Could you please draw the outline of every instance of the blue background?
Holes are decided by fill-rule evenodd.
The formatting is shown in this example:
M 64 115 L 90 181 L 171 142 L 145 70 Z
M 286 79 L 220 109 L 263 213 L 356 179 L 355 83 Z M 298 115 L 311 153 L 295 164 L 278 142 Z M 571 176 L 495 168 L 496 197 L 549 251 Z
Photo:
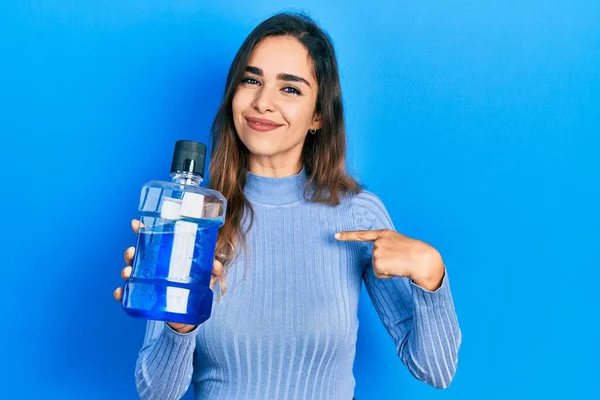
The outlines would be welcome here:
M 2 274 L 0 348 L 1 398 L 90 399 L 135 399 L 134 364 L 144 334 L 144 322 L 128 318 L 112 298 L 112 290 L 119 284 L 123 250 L 135 242 L 128 222 L 136 216 L 139 189 L 147 180 L 167 178 L 173 143 L 182 138 L 206 141 L 230 62 L 245 36 L 265 17 L 287 7 L 303 8 L 314 15 L 333 37 L 338 53 L 347 114 L 350 170 L 384 200 L 400 232 L 430 242 L 442 252 L 449 270 L 463 337 L 458 373 L 450 388 L 441 392 L 413 379 L 395 356 L 393 345 L 364 295 L 360 307 L 361 324 L 355 369 L 358 399 L 459 399 L 600 398 L 597 382 L 599 352 L 598 297 L 600 103 L 600 3 L 589 1 L 451 1 L 323 2 L 257 2 L 145 1 L 3 0 L 0 5 L 0 165 L 2 222 L 0 249 Z

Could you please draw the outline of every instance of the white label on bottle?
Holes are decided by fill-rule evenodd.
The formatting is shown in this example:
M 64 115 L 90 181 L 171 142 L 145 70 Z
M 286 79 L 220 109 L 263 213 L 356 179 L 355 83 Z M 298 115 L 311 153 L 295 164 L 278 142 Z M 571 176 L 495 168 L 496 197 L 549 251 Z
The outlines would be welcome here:
M 164 198 L 162 203 L 161 212 L 161 218 L 168 219 L 177 220 L 181 218 L 181 200 L 170 198 Z
M 197 224 L 185 221 L 176 221 L 173 235 L 174 235 L 169 268 L 169 280 L 177 281 L 186 280 L 190 275 L 196 238 L 196 234 L 198 228 Z
M 201 218 L 203 217 L 204 195 L 196 193 L 190 192 L 185 192 L 183 195 L 183 199 L 180 213 L 182 217 Z
M 176 287 L 168 286 L 166 292 L 166 311 L 176 313 L 180 313 L 182 314 L 187 312 L 187 307 L 190 291 L 187 289 Z

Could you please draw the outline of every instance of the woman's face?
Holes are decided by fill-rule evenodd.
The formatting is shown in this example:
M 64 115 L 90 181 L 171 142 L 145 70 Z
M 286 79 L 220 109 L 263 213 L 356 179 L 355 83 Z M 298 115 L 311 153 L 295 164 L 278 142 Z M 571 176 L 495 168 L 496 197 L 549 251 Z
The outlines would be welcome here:
M 288 37 L 267 37 L 256 45 L 250 57 L 244 76 L 234 95 L 232 108 L 235 127 L 238 135 L 251 154 L 251 162 L 258 163 L 264 167 L 276 168 L 300 163 L 302 148 L 309 129 L 320 129 L 320 121 L 315 111 L 318 88 L 313 72 L 312 62 L 306 49 L 297 39 Z

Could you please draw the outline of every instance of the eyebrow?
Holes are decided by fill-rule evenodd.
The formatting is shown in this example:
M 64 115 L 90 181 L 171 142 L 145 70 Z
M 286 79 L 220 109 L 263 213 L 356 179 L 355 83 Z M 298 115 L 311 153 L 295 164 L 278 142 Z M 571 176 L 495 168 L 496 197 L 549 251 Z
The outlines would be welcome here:
M 309 87 L 311 87 L 310 83 L 305 79 L 299 76 L 297 76 L 292 74 L 282 73 L 277 74 L 277 79 L 280 80 L 292 82 L 297 82 L 306 84 Z M 245 71 L 259 76 L 263 76 L 263 70 L 259 68 L 252 66 L 247 66 Z

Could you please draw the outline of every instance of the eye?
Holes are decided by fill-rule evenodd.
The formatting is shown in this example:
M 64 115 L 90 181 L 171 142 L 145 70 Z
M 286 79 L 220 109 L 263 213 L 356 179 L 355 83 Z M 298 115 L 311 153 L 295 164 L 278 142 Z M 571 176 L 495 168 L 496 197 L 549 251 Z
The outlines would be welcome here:
M 301 95 L 302 93 L 296 88 L 292 86 L 287 86 L 282 89 L 283 90 L 287 93 L 295 95 Z
M 255 85 L 260 83 L 259 81 L 251 77 L 246 77 L 242 78 L 241 82 L 245 84 Z

